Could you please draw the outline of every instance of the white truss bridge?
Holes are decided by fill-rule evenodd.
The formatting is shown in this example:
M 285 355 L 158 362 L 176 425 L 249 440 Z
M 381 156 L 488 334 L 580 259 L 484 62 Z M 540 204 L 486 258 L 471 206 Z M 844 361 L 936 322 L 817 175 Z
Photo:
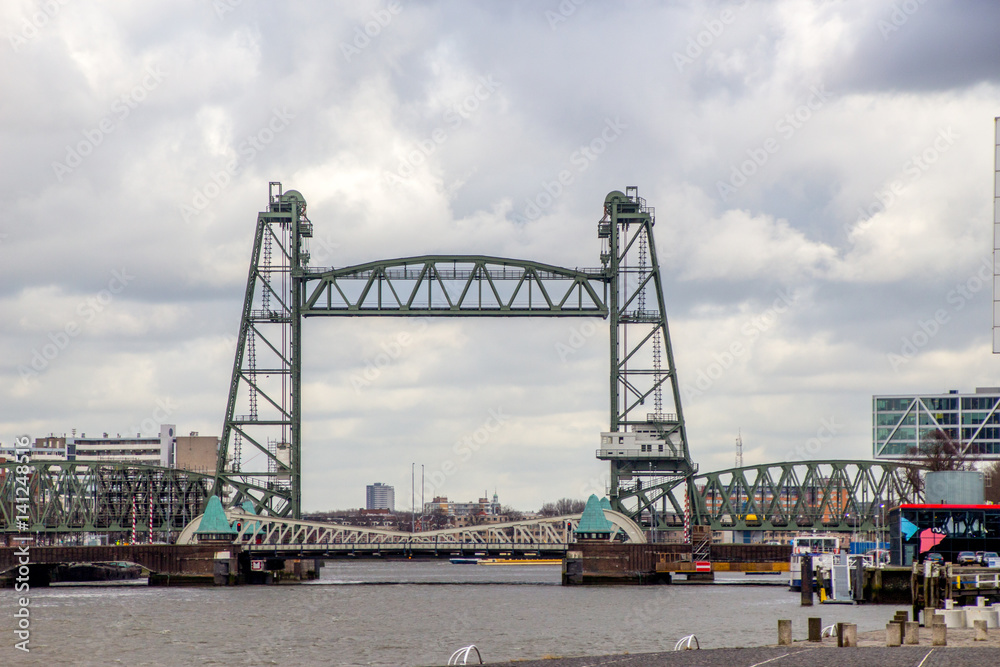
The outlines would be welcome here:
M 318 555 L 355 554 L 394 552 L 499 552 L 549 554 L 563 554 L 575 541 L 574 531 L 580 519 L 578 514 L 410 533 L 390 530 L 255 515 L 232 509 L 226 511 L 227 519 L 238 528 L 233 542 L 251 551 L 314 553 Z M 614 528 L 609 541 L 645 543 L 645 538 L 639 527 L 626 515 L 610 510 L 603 512 Z M 197 544 L 196 531 L 202 520 L 199 516 L 182 531 L 177 544 Z

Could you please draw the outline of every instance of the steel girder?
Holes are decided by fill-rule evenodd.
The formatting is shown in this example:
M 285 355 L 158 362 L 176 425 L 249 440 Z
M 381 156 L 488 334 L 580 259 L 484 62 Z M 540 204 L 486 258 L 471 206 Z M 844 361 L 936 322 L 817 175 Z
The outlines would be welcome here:
M 907 476 L 906 469 L 921 469 L 919 465 L 869 461 L 828 460 L 769 464 L 723 470 L 692 477 L 691 492 L 692 522 L 719 530 L 800 530 L 817 529 L 835 531 L 875 530 L 883 522 L 890 507 L 908 502 L 919 502 L 920 495 Z
M 73 532 L 130 533 L 133 520 L 133 501 L 135 501 L 137 532 L 147 537 L 151 505 L 154 533 L 180 530 L 202 512 L 213 487 L 213 476 L 176 469 L 134 464 L 63 461 L 36 462 L 26 464 L 8 463 L 0 464 L 0 532 L 62 533 Z M 15 503 L 15 487 L 24 476 L 28 477 L 29 501 Z
M 603 269 L 569 269 L 530 261 L 477 255 L 411 257 L 379 261 L 320 272 L 309 272 L 304 278 L 307 290 L 302 310 L 304 316 L 332 315 L 427 316 L 495 316 L 506 317 L 529 316 L 606 316 L 605 293 L 607 280 Z

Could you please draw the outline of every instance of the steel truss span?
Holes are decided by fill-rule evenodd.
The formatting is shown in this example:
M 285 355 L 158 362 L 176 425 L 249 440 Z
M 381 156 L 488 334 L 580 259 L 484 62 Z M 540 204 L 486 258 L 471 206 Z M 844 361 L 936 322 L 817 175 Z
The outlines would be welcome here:
M 63 533 L 85 532 L 126 534 L 132 531 L 134 506 L 137 534 L 147 540 L 151 513 L 154 535 L 179 531 L 203 511 L 214 484 L 214 476 L 175 469 L 117 463 L 54 461 L 23 464 L 11 463 L 0 464 L 0 532 Z M 30 498 L 15 502 L 15 488 L 26 475 Z
M 770 464 L 729 469 L 696 476 L 692 480 L 691 501 L 693 523 L 710 526 L 715 530 L 820 530 L 841 531 L 874 530 L 882 526 L 889 509 L 903 503 L 919 502 L 920 496 L 906 471 L 922 469 L 919 465 L 867 461 L 829 460 Z
M 570 269 L 532 261 L 475 255 L 428 256 L 376 261 L 337 269 L 310 269 L 307 241 L 313 234 L 313 223 L 307 218 L 305 198 L 295 190 L 283 191 L 280 183 L 271 183 L 267 210 L 258 214 L 239 334 L 216 469 L 217 493 L 227 499 L 227 505 L 240 506 L 248 499 L 261 515 L 301 518 L 301 425 L 302 323 L 305 317 L 329 316 L 516 317 L 608 317 L 607 292 L 614 280 L 607 265 L 594 269 Z
M 486 548 L 519 551 L 563 551 L 575 541 L 574 531 L 580 519 L 579 514 L 521 521 L 436 530 L 413 533 L 253 515 L 231 509 L 226 513 L 229 520 L 239 527 L 233 542 L 266 551 L 284 547 L 293 547 L 302 551 L 385 551 L 395 549 L 448 550 Z M 644 544 L 645 538 L 639 527 L 625 515 L 611 510 L 604 510 L 605 516 L 615 527 L 608 540 Z M 201 521 L 196 521 L 179 536 L 178 544 L 194 543 L 194 532 Z
M 316 273 L 311 271 L 305 276 L 307 294 L 302 311 L 303 316 L 332 315 L 380 315 L 467 316 L 471 315 L 513 317 L 543 314 L 547 316 L 606 316 L 605 293 L 606 278 L 603 269 L 569 269 L 529 261 L 485 256 L 423 256 L 374 262 Z

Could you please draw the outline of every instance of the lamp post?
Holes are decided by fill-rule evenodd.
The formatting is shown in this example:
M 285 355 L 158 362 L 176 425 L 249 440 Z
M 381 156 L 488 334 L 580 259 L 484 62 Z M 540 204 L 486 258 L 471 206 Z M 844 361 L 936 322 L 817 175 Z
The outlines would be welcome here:
M 880 503 L 878 520 L 876 534 L 877 549 L 881 549 L 881 533 L 885 529 L 884 522 L 884 503 Z

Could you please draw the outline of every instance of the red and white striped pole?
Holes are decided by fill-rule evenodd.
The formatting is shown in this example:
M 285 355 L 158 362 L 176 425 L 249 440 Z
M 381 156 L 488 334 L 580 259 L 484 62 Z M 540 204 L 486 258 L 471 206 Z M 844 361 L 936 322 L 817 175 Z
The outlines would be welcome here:
M 132 501 L 132 522 L 131 539 L 130 543 L 135 545 L 136 541 L 136 503 L 134 495 Z
M 148 544 L 153 544 L 153 499 L 150 493 L 148 500 L 149 500 L 149 508 L 148 525 L 149 529 Z
M 691 528 L 690 505 L 690 489 L 688 483 L 685 483 L 684 525 L 684 540 L 685 544 L 691 544 Z

